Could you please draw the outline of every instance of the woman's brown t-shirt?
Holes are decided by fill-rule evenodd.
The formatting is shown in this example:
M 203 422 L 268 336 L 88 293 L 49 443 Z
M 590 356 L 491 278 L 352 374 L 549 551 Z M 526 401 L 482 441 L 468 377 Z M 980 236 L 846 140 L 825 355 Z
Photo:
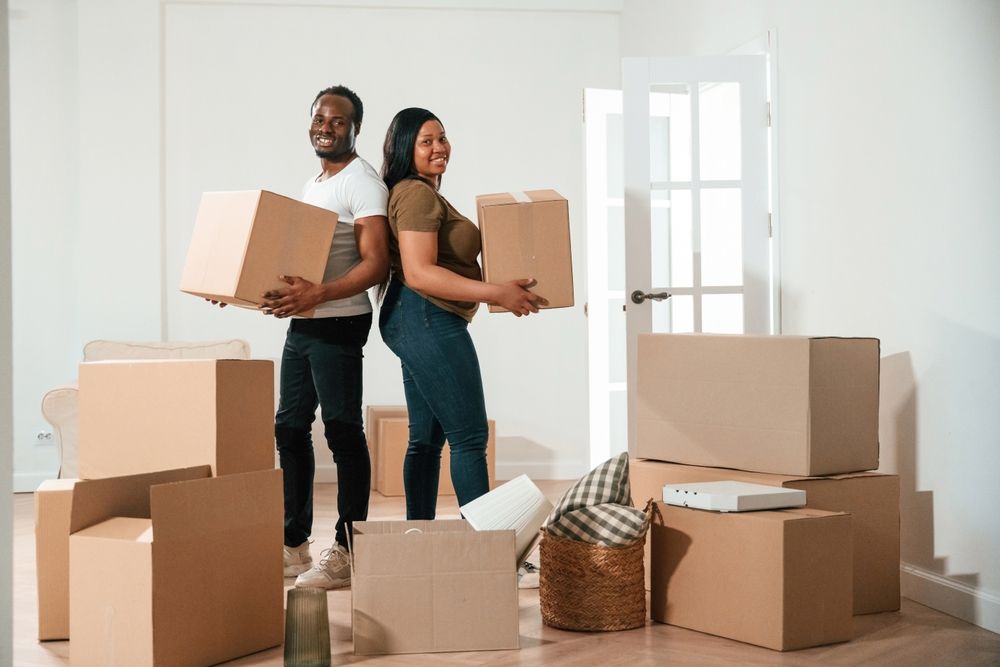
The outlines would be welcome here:
M 400 255 L 398 239 L 400 231 L 437 232 L 437 265 L 467 278 L 482 281 L 482 272 L 477 259 L 481 251 L 481 241 L 478 227 L 460 213 L 426 181 L 414 178 L 401 181 L 393 187 L 389 195 L 388 208 L 388 219 L 392 233 L 389 241 L 390 263 L 392 271 L 406 283 Z M 440 307 L 471 321 L 479 306 L 478 302 L 470 302 L 446 300 L 420 293 L 426 298 Z

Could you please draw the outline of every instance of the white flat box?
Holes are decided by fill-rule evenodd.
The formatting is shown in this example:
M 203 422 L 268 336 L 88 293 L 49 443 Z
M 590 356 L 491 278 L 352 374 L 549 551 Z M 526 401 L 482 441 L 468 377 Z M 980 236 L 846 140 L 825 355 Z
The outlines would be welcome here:
M 806 491 L 798 489 L 790 489 L 730 480 L 715 481 L 681 484 L 668 484 L 663 487 L 663 501 L 671 505 L 723 512 L 735 512 L 802 507 L 806 505 Z

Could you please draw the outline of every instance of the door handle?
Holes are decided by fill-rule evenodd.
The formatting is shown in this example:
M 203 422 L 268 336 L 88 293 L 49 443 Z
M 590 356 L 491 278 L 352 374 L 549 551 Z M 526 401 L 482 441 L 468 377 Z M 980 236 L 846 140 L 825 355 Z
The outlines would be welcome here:
M 672 296 L 669 292 L 651 293 L 645 293 L 641 290 L 635 290 L 630 294 L 631 301 L 636 304 L 642 304 L 645 300 L 664 301 Z

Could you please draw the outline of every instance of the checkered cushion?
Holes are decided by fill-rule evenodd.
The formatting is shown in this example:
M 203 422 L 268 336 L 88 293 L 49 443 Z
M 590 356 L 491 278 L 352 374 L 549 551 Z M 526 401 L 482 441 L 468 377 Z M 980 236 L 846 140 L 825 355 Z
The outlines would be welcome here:
M 605 503 L 599 505 L 581 508 L 565 513 L 556 521 L 547 527 L 548 533 L 561 537 L 603 546 L 627 546 L 641 538 L 646 528 L 646 516 L 644 512 L 635 508 L 612 503 Z
M 631 506 L 627 453 L 622 453 L 600 465 L 566 491 L 542 527 L 549 533 L 558 536 L 604 546 L 626 546 L 641 538 L 646 528 L 646 517 L 644 512 Z

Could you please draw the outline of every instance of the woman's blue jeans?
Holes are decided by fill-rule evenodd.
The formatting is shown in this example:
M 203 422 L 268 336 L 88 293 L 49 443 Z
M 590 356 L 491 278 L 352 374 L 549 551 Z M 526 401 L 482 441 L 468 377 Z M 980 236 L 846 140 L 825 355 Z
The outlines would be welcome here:
M 408 520 L 435 518 L 442 448 L 446 438 L 450 446 L 452 479 L 459 505 L 463 505 L 490 491 L 486 455 L 488 428 L 480 366 L 466 320 L 435 305 L 394 278 L 386 293 L 379 319 L 380 332 L 387 346 L 400 358 L 409 420 L 409 439 L 403 470 Z

